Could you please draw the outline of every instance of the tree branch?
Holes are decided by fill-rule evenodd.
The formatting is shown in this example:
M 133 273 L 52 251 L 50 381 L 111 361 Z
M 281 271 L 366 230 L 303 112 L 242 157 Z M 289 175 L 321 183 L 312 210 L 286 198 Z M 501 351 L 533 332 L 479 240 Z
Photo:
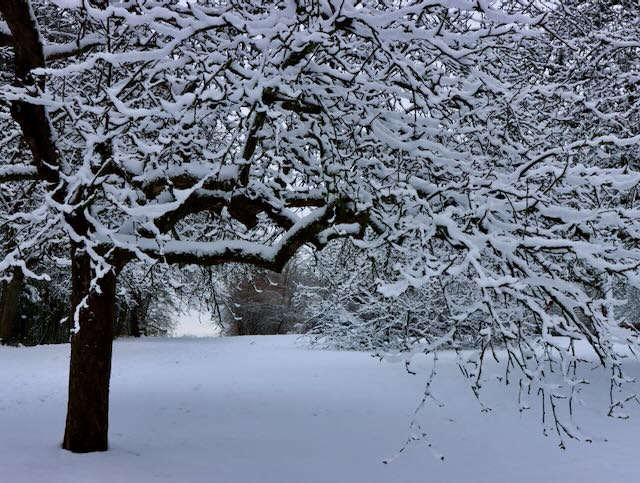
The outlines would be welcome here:
M 0 4 L 0 12 L 4 17 L 14 39 L 15 67 L 16 81 L 19 86 L 30 87 L 36 87 L 40 90 L 44 90 L 44 79 L 34 79 L 31 73 L 34 69 L 45 67 L 45 56 L 42 41 L 40 37 L 37 21 L 33 16 L 28 0 L 3 0 Z M 25 139 L 32 153 L 39 177 L 53 185 L 57 185 L 60 180 L 58 169 L 59 163 L 59 154 L 55 145 L 53 133 L 45 108 L 40 105 L 33 104 L 23 101 L 14 101 L 11 107 L 12 116 L 17 121 L 21 128 Z
M 83 54 L 95 48 L 104 44 L 103 39 L 99 36 L 94 34 L 92 35 L 88 35 L 75 41 L 63 44 L 52 44 L 44 46 L 44 51 L 45 57 L 48 62 L 65 59 Z
M 194 264 L 204 266 L 210 266 L 228 263 L 244 263 L 279 272 L 303 245 L 311 244 L 320 249 L 333 239 L 349 234 L 358 237 L 363 236 L 368 220 L 366 213 L 355 213 L 339 202 L 317 209 L 300 219 L 287 230 L 275 245 L 268 246 L 261 243 L 242 240 L 225 240 L 208 242 L 173 240 L 161 244 L 156 239 L 148 239 L 127 235 L 117 235 L 108 242 L 116 246 L 123 256 L 139 251 L 153 258 L 160 259 L 171 264 Z M 354 230 L 356 225 L 360 231 Z
M 36 180 L 39 178 L 36 166 L 7 165 L 7 166 L 0 167 L 0 183 L 8 182 L 23 181 Z

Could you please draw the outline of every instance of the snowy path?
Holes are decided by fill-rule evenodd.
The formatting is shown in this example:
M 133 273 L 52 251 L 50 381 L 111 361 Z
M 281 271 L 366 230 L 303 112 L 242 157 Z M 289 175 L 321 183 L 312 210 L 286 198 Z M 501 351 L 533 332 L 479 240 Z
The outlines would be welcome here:
M 489 388 L 486 395 L 495 410 L 483 414 L 452 363 L 443 362 L 435 388 L 436 395 L 447 404 L 444 408 L 429 407 L 425 425 L 439 451 L 447 456 L 442 463 L 423 445 L 417 444 L 386 466 L 381 461 L 393 455 L 406 439 L 409 420 L 421 393 L 426 363 L 418 376 L 409 376 L 400 364 L 380 363 L 366 354 L 326 352 L 298 347 L 294 336 L 120 341 L 115 344 L 112 384 L 111 451 L 101 454 L 73 455 L 59 449 L 65 416 L 68 345 L 20 349 L 0 347 L 0 482 L 103 482 L 334 483 L 477 482 L 640 482 L 639 434 L 640 408 L 630 408 L 633 418 L 629 421 L 612 420 L 589 408 L 583 414 L 585 431 L 607 437 L 609 442 L 573 443 L 563 452 L 557 448 L 555 439 L 542 437 L 538 404 L 522 415 L 514 407 L 513 393 L 501 387 Z

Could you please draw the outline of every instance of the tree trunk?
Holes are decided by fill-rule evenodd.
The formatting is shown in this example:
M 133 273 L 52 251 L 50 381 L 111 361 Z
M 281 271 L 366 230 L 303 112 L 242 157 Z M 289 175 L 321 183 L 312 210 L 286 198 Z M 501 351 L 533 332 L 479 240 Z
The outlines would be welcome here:
M 133 306 L 131 309 L 129 323 L 129 335 L 130 335 L 138 339 L 141 335 L 140 322 L 141 308 L 140 306 L 141 302 L 140 298 L 134 296 L 133 301 Z
M 19 321 L 17 319 L 17 314 L 19 302 L 19 298 L 22 290 L 24 276 L 20 267 L 13 270 L 13 276 L 11 281 L 2 283 L 2 294 L 0 312 L 0 341 L 4 344 L 12 344 L 18 342 L 20 329 Z
M 56 344 L 68 342 L 68 337 L 69 331 L 66 323 L 60 323 L 67 310 L 63 306 L 59 306 L 59 308 L 53 311 L 50 316 L 46 320 L 46 327 L 42 342 L 46 344 Z
M 98 284 L 100 292 L 90 290 L 91 281 L 95 274 L 89 258 L 84 252 L 77 250 L 72 256 L 72 306 L 74 310 L 85 300 L 78 317 L 79 329 L 72 335 L 68 408 L 63 448 L 78 453 L 108 450 L 108 413 L 113 331 L 116 301 L 116 275 L 112 270 L 102 277 Z

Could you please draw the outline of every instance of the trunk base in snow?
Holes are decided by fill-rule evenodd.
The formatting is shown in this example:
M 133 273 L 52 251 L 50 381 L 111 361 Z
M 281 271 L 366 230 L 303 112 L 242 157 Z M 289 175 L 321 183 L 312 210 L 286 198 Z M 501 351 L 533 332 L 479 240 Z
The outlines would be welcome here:
M 80 329 L 72 336 L 68 408 L 63 448 L 78 453 L 108 450 L 108 427 L 109 383 L 111 368 L 113 325 L 115 314 L 115 289 L 116 275 L 112 272 L 107 273 L 99 282 L 100 293 L 89 293 L 93 273 L 89 258 L 84 253 L 73 257 L 72 276 L 72 306 L 76 307 L 85 300 L 86 307 L 80 310 L 79 321 Z

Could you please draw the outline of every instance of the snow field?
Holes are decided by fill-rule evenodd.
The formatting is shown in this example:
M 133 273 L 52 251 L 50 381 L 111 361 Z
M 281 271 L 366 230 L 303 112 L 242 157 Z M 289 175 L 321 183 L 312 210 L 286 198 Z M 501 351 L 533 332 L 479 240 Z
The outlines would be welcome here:
M 606 376 L 593 371 L 589 405 L 577 414 L 584 432 L 594 436 L 593 444 L 569 442 L 566 452 L 557 448 L 557 438 L 542 436 L 539 403 L 533 398 L 531 411 L 517 412 L 514 390 L 497 384 L 486 386 L 485 399 L 494 410 L 483 413 L 450 356 L 442 355 L 433 391 L 445 407 L 430 403 L 418 419 L 433 444 L 433 449 L 418 441 L 394 459 L 407 437 L 411 416 L 419 401 L 430 364 L 424 358 L 413 365 L 419 375 L 407 375 L 403 365 L 382 362 L 364 353 L 323 351 L 305 348 L 295 336 L 121 340 L 115 342 L 111 393 L 110 452 L 77 456 L 59 449 L 64 426 L 69 345 L 30 348 L 0 347 L 0 481 L 15 483 L 85 483 L 208 482 L 231 483 L 284 483 L 535 482 L 635 482 L 640 480 L 640 460 L 637 456 L 640 406 L 629 406 L 630 420 L 614 420 L 603 416 L 607 394 Z M 636 363 L 629 372 L 640 376 L 640 368 Z

